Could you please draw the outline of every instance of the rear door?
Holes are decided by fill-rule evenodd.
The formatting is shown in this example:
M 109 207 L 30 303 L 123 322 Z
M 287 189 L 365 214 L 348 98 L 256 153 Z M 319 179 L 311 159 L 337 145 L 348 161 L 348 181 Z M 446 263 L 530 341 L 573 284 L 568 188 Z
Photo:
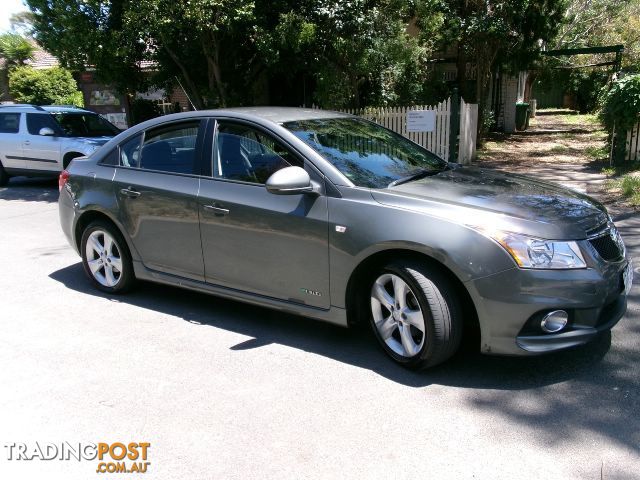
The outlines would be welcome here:
M 119 164 L 114 179 L 114 188 L 118 199 L 120 220 L 146 267 L 150 269 L 202 281 L 204 280 L 204 272 L 198 213 L 198 200 L 200 163 L 202 139 L 207 120 L 170 122 L 146 131 L 124 142 L 119 149 Z
M 22 136 L 20 132 L 21 113 L 15 112 L 0 112 L 0 160 L 5 169 L 19 169 L 21 170 L 25 168 L 25 162 L 23 158 L 22 141 Z
M 33 169 L 49 171 L 62 171 L 61 150 L 62 143 L 64 137 L 61 137 L 62 132 L 49 113 L 26 113 L 26 130 L 27 134 L 23 137 L 23 154 L 27 167 Z M 46 127 L 54 130 L 54 135 L 45 136 L 40 134 L 41 129 Z

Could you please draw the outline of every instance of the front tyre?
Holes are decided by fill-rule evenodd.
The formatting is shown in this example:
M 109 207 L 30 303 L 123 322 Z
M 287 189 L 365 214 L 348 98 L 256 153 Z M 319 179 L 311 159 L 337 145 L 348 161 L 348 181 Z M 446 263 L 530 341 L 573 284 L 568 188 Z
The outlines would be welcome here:
M 375 335 L 385 352 L 398 363 L 408 368 L 415 369 L 427 368 L 443 362 L 453 355 L 459 347 L 462 334 L 462 325 L 461 310 L 456 300 L 451 282 L 438 270 L 420 263 L 410 262 L 394 262 L 386 265 L 374 276 L 370 291 L 371 324 Z
M 81 241 L 81 247 L 82 261 L 85 272 L 93 285 L 99 290 L 109 293 L 124 293 L 132 287 L 135 279 L 131 257 L 125 241 L 119 231 L 109 223 L 102 221 L 94 221 L 84 230 Z

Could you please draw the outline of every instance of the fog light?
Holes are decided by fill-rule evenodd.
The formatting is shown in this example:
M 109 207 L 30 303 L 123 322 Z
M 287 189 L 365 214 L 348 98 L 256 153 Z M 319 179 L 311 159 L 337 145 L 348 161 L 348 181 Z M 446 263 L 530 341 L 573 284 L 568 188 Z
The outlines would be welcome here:
M 563 310 L 557 310 L 549 313 L 544 316 L 541 322 L 541 327 L 544 332 L 551 333 L 555 333 L 560 331 L 567 325 L 568 321 L 568 313 Z

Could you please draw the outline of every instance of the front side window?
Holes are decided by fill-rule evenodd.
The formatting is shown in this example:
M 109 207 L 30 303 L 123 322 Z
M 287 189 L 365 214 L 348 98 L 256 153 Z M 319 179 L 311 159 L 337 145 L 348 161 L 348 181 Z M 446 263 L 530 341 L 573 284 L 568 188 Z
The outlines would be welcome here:
M 394 183 L 421 173 L 430 174 L 442 171 L 446 168 L 446 162 L 420 146 L 400 135 L 376 124 L 359 118 L 345 117 L 341 118 L 313 119 L 286 123 L 282 125 L 319 153 L 339 170 L 357 186 L 373 188 L 384 188 Z
M 108 121 L 96 114 L 88 113 L 66 113 L 56 112 L 51 114 L 66 136 L 71 137 L 91 137 L 114 136 L 121 132 Z
M 218 125 L 218 131 L 213 154 L 214 176 L 220 178 L 262 184 L 276 171 L 289 166 L 302 166 L 302 162 L 278 142 L 260 131 L 245 125 L 221 121 Z
M 171 125 L 149 130 L 145 134 L 139 167 L 145 169 L 176 173 L 191 174 L 196 173 L 196 145 L 200 123 L 200 121 L 194 121 Z
M 19 133 L 20 113 L 0 113 L 0 133 Z

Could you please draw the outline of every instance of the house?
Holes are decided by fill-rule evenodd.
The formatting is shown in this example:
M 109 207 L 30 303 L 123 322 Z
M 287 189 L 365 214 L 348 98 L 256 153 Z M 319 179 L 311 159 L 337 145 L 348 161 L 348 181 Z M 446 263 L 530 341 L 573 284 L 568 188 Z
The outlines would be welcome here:
M 74 77 L 83 96 L 85 108 L 102 115 L 119 128 L 124 129 L 132 125 L 131 114 L 131 96 L 125 95 L 112 86 L 102 82 L 96 77 L 95 70 L 89 67 L 85 71 L 75 73 Z M 136 93 L 136 98 L 147 98 L 158 104 L 158 109 L 162 114 L 173 113 L 177 108 L 182 111 L 192 110 L 189 99 L 180 87 L 176 86 L 169 93 L 159 90 L 148 92 Z M 35 40 L 31 39 L 34 48 L 33 57 L 24 63 L 36 69 L 44 69 L 58 66 L 59 62 L 57 58 L 44 50 Z M 0 102 L 13 102 L 14 100 L 9 93 L 7 72 L 3 67 L 4 60 L 0 59 L 0 68 L 2 72 L 0 76 Z M 155 67 L 154 62 L 142 62 L 141 68 L 151 73 Z

